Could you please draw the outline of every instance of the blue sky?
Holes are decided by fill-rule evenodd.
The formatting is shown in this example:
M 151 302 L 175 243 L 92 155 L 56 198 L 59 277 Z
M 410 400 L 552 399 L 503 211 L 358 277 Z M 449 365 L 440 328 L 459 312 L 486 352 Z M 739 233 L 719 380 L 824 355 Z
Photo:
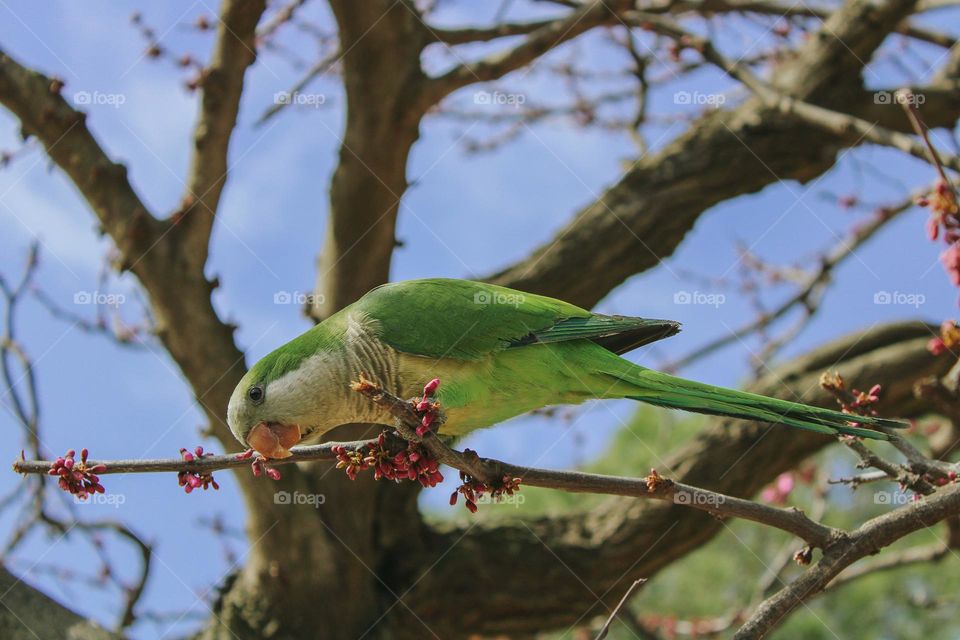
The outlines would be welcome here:
M 478 277 L 511 263 L 552 237 L 579 207 L 593 201 L 636 153 L 626 134 L 581 129 L 559 120 L 534 126 L 516 141 L 490 154 L 465 154 L 463 141 L 489 132 L 488 125 L 433 119 L 427 121 L 407 172 L 416 183 L 403 200 L 392 278 L 435 276 Z M 326 193 L 342 127 L 342 96 L 335 79 L 317 81 L 307 90 L 325 97 L 322 109 L 291 109 L 259 128 L 252 123 L 302 73 L 282 57 L 266 52 L 250 75 L 231 155 L 231 173 L 214 236 L 208 270 L 223 282 L 214 299 L 219 314 L 240 326 L 237 338 L 251 362 L 308 327 L 297 306 L 273 304 L 277 291 L 310 291 L 325 223 Z M 753 317 L 749 300 L 711 280 L 737 278 L 737 242 L 769 261 L 809 265 L 818 252 L 840 240 L 861 215 L 837 207 L 835 195 L 855 193 L 867 202 L 890 203 L 934 178 L 925 164 L 884 149 L 865 148 L 845 154 L 835 171 L 806 187 L 790 181 L 716 207 L 701 219 L 676 253 L 657 269 L 630 279 L 598 305 L 600 311 L 680 319 L 683 334 L 630 356 L 651 366 L 682 355 Z M 129 23 L 130 8 L 109 2 L 45 4 L 0 0 L 0 43 L 14 58 L 66 80 L 65 92 L 122 96 L 122 105 L 91 104 L 89 124 L 109 154 L 128 163 L 134 186 L 155 212 L 171 211 L 181 196 L 196 105 L 172 63 L 143 58 L 143 40 Z M 97 457 L 163 457 L 199 443 L 202 418 L 174 364 L 155 343 L 136 351 L 81 332 L 29 300 L 20 310 L 20 337 L 35 362 L 42 401 L 42 441 L 49 454 L 87 445 Z M 97 277 L 111 244 L 96 233 L 95 219 L 63 175 L 34 147 L 0 173 L 0 273 L 17 276 L 30 242 L 42 243 L 39 285 L 64 307 L 92 318 L 92 307 L 72 304 L 76 293 L 98 291 Z M 919 317 L 936 322 L 956 314 L 956 296 L 937 262 L 940 247 L 925 240 L 923 210 L 903 215 L 839 269 L 822 311 L 783 355 L 798 354 L 832 337 L 887 321 Z M 242 528 L 242 507 L 230 475 L 220 474 L 222 492 L 185 496 L 170 476 L 108 477 L 107 490 L 125 497 L 122 506 L 87 505 L 77 508 L 82 517 L 120 517 L 156 543 L 155 572 L 143 606 L 155 610 L 204 612 L 203 592 L 230 570 L 218 541 L 197 525 L 198 519 L 220 513 L 231 525 Z M 466 446 L 519 463 L 568 466 L 595 455 L 632 410 L 627 402 L 584 406 L 572 424 L 532 416 L 472 437 Z M 115 593 L 91 593 L 44 575 L 40 569 L 52 564 L 96 571 L 83 542 L 33 535 L 10 566 L 55 596 L 78 604 L 78 609 L 108 624 L 113 622 Z M 212 3 L 154 3 L 143 12 L 166 47 L 205 58 L 211 39 L 188 28 L 198 14 L 213 15 Z M 689 367 L 684 376 L 735 386 L 746 377 L 755 340 L 747 340 Z M 917 46 L 917 56 L 901 56 L 893 43 L 887 53 L 917 73 L 912 79 L 890 61 L 878 63 L 867 77 L 873 87 L 923 79 L 942 51 Z M 651 97 L 654 112 L 676 113 L 675 90 L 727 91 L 731 84 L 709 72 L 667 86 Z M 533 72 L 497 85 L 543 102 L 560 101 L 564 95 L 546 73 Z M 556 61 L 573 55 L 594 65 L 618 64 L 621 55 L 596 35 L 556 53 Z M 139 320 L 135 281 L 126 276 L 109 280 L 107 291 L 127 296 L 117 312 L 130 323 Z M 725 40 L 734 51 L 763 34 L 765 27 L 730 19 L 737 32 Z M 179 633 L 194 624 L 189 615 L 175 624 L 136 626 L 135 638 Z M 923 295 L 921 306 L 874 304 L 878 290 Z M 678 291 L 725 295 L 720 306 L 675 304 Z M 0 111 L 0 149 L 18 149 L 16 122 Z M 684 123 L 651 127 L 647 136 L 660 147 L 684 129 Z M 315 44 L 301 34 L 286 32 L 287 41 L 307 61 L 315 54 Z M 457 25 L 470 14 L 453 2 L 437 20 Z M 442 509 L 449 492 L 439 489 L 424 495 L 428 507 Z M 22 446 L 16 437 L 0 445 L 0 458 L 12 460 Z M 134 557 L 115 544 L 118 566 L 131 568 Z M 472 108 L 473 86 L 454 96 L 455 103 Z M 306 7 L 317 22 L 329 19 L 323 4 Z M 431 68 L 442 68 L 450 59 L 436 51 L 428 59 Z M 0 424 L 8 433 L 18 430 L 9 413 L 1 411 Z M 5 494 L 21 481 L 9 473 L 0 482 Z M 934 139 L 949 149 L 949 132 L 937 131 Z M 783 298 L 786 289 L 767 294 L 770 303 Z M 245 547 L 240 539 L 231 544 L 241 558 Z M 14 524 L 6 517 L 0 531 L 5 535 Z

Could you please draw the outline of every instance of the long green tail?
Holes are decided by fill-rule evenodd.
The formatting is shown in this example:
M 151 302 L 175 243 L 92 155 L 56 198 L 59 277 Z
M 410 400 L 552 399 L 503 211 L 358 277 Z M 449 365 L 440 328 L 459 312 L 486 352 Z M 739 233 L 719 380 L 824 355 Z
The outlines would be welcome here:
M 623 396 L 658 406 L 707 414 L 731 417 L 787 425 L 829 435 L 845 434 L 880 440 L 888 440 L 887 435 L 879 431 L 850 425 L 856 423 L 864 427 L 877 426 L 900 428 L 908 426 L 905 421 L 847 414 L 835 410 L 825 409 L 751 393 L 723 388 L 688 380 L 635 365 L 625 371 L 622 363 L 615 371 L 607 370 L 606 373 L 631 384 L 638 392 Z

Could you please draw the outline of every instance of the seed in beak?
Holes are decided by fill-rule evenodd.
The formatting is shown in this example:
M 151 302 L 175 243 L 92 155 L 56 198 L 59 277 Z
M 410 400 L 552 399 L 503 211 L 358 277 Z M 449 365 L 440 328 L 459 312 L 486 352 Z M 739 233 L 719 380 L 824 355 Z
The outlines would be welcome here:
M 265 458 L 286 458 L 293 454 L 288 449 L 300 441 L 301 434 L 299 425 L 286 425 L 261 422 L 252 429 L 247 438 L 247 443 L 256 451 Z

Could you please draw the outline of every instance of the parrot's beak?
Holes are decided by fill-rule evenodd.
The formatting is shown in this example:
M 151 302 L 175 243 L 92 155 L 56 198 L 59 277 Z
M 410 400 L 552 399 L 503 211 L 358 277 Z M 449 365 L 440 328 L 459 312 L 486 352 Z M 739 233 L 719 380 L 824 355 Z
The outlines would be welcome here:
M 287 425 L 261 422 L 252 429 L 247 437 L 247 443 L 256 451 L 265 458 L 285 458 L 292 455 L 289 449 L 300 441 L 302 436 L 299 425 Z

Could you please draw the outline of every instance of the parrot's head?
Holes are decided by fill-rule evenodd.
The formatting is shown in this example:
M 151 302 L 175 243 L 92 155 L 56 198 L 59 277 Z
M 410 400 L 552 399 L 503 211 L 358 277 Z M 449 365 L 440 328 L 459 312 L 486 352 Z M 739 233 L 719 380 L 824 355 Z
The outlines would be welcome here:
M 249 370 L 234 390 L 228 405 L 227 420 L 232 433 L 245 446 L 250 447 L 266 458 L 285 458 L 291 455 L 289 449 L 300 441 L 306 434 L 300 428 L 309 418 L 307 409 L 310 404 L 304 396 L 304 383 L 300 378 L 303 372 L 298 368 L 299 359 L 292 359 L 287 345 L 264 357 Z

